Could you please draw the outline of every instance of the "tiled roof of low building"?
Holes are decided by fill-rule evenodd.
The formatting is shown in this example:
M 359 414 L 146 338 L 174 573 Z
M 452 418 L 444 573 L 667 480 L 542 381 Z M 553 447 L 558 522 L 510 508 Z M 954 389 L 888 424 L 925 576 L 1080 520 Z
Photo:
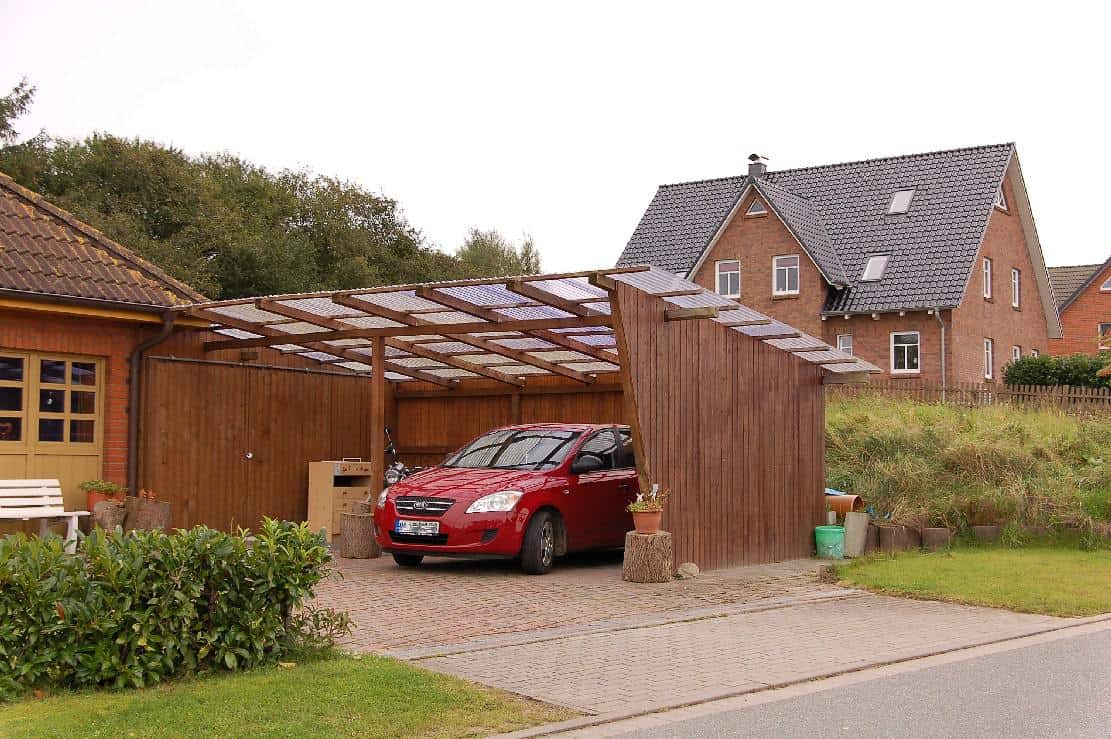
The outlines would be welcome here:
M 1063 309 L 1065 305 L 1080 289 L 1084 287 L 1097 272 L 1102 270 L 1106 263 L 1100 264 L 1048 267 L 1048 270 L 1055 300 L 1059 309 Z
M 178 306 L 204 300 L 204 296 L 86 224 L 0 173 L 0 289 L 40 296 L 52 296 L 105 301 L 153 308 Z

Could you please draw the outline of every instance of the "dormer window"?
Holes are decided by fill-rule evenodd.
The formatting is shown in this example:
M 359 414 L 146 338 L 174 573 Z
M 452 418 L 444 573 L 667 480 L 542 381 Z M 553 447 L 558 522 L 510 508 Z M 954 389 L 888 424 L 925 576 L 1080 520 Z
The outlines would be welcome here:
M 762 216 L 767 214 L 767 209 L 759 199 L 754 199 L 747 210 L 745 214 L 746 217 Z
M 878 281 L 882 278 L 889 260 L 889 255 L 872 255 L 868 260 L 860 280 L 867 282 L 874 281 Z
M 888 215 L 899 214 L 904 214 L 908 212 L 912 200 L 915 193 L 913 189 L 896 191 L 892 196 L 887 213 Z
M 1007 203 L 1002 186 L 1001 185 L 997 191 L 994 203 L 995 207 L 1005 212 L 1008 211 Z

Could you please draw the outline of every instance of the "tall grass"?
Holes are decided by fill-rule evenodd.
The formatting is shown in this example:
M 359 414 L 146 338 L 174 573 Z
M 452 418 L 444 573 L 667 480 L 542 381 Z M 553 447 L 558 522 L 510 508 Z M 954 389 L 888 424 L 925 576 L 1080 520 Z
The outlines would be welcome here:
M 1111 417 L 1078 418 L 1050 410 L 1028 410 L 998 406 L 971 409 L 882 398 L 831 399 L 827 406 L 826 446 L 828 484 L 835 488 L 861 495 L 880 517 L 888 514 L 900 522 L 921 525 L 944 525 L 957 529 L 980 523 L 1011 522 L 1024 526 L 1054 530 L 1077 529 L 1103 535 L 1111 535 Z

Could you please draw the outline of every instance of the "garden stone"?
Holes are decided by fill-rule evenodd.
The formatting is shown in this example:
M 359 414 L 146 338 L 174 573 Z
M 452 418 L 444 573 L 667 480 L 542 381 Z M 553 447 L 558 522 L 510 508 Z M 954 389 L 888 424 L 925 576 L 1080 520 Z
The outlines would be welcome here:
M 692 579 L 698 576 L 700 572 L 699 568 L 694 562 L 687 562 L 680 565 L 677 570 L 676 577 L 679 579 Z

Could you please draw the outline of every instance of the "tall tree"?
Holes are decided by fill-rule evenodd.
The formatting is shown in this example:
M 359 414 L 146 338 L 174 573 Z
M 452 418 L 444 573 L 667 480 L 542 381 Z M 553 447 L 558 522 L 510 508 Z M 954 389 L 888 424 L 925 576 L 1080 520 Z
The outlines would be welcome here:
M 456 253 L 456 257 L 462 262 L 463 269 L 470 276 L 508 276 L 540 273 L 541 268 L 539 253 L 531 236 L 525 235 L 517 247 L 494 229 L 484 231 L 472 228 L 463 244 Z
M 0 143 L 9 144 L 14 143 L 17 137 L 17 133 L 14 128 L 14 121 L 23 115 L 29 110 L 34 98 L 36 88 L 28 82 L 27 78 L 22 78 L 7 96 L 0 97 Z

